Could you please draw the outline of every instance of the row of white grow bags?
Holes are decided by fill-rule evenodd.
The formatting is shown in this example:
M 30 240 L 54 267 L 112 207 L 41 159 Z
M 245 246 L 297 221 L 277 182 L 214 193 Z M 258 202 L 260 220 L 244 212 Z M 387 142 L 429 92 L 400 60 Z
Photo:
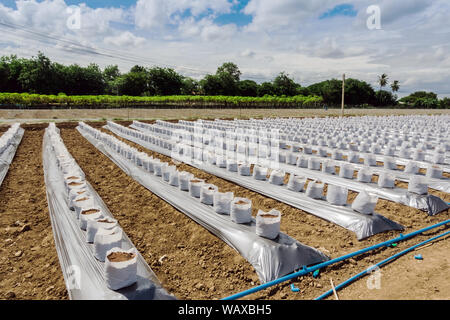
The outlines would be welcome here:
M 374 137 L 373 142 L 379 140 L 380 136 L 384 137 L 388 137 L 391 142 L 394 136 L 386 131 L 392 127 L 390 125 L 385 128 L 376 128 L 368 131 L 366 127 L 362 129 L 361 127 L 357 128 L 342 129 L 341 127 L 337 128 L 332 125 L 326 126 L 322 126 L 315 124 L 310 128 L 305 128 L 305 120 L 298 121 L 290 119 L 288 124 L 278 124 L 278 128 L 281 132 L 293 132 L 298 134 L 305 133 L 310 136 L 315 136 L 317 133 L 319 136 L 331 134 L 331 137 L 348 137 L 352 134 L 357 134 L 357 138 L 363 138 Z M 445 149 L 449 150 L 450 145 L 448 143 L 448 128 L 446 133 L 441 133 L 439 140 L 434 143 L 446 143 Z M 258 121 L 259 125 L 265 128 L 272 126 L 279 121 L 275 120 L 265 121 Z M 421 129 L 417 134 L 412 136 L 412 138 L 419 137 L 418 141 L 422 141 L 429 136 L 421 136 L 423 130 Z M 402 135 L 401 137 L 404 142 L 411 141 L 410 136 L 406 135 Z M 327 122 L 332 122 L 333 118 L 326 118 L 316 121 Z M 443 122 L 442 120 L 443 126 L 448 126 L 448 116 Z M 358 126 L 365 122 L 358 118 Z M 436 122 L 433 117 L 433 126 L 436 126 Z M 339 120 L 339 126 L 343 121 Z M 302 130 L 295 130 L 296 127 Z M 286 119 L 281 121 L 286 122 Z M 287 128 L 286 131 L 282 128 Z M 345 121 L 350 121 L 346 119 Z M 316 119 L 311 120 L 315 121 Z
M 311 183 L 304 190 L 306 179 L 292 174 L 287 185 L 283 183 L 285 173 L 275 170 L 270 171 L 270 178 L 266 178 L 268 172 L 267 163 L 255 167 L 251 175 L 250 170 L 250 164 L 235 162 L 223 157 L 220 159 L 226 161 L 226 166 L 221 165 L 220 161 L 210 162 L 196 161 L 192 158 L 183 156 L 147 142 L 145 138 L 148 134 L 144 133 L 140 135 L 124 127 L 114 123 L 108 123 L 107 128 L 116 134 L 156 152 L 172 157 L 212 174 L 238 184 L 244 187 L 311 213 L 356 233 L 359 240 L 383 231 L 402 228 L 401 226 L 377 214 L 365 215 L 353 210 L 351 205 L 344 203 L 337 205 L 331 200 L 332 196 L 327 194 L 328 199 L 320 196 L 308 189 L 314 189 L 315 184 Z M 317 183 L 319 187 L 324 185 Z
M 173 138 L 170 142 L 180 148 L 187 144 L 195 148 L 202 149 L 196 153 L 214 152 L 220 154 L 226 154 L 228 158 L 236 157 L 232 152 L 237 151 L 237 158 L 245 161 L 254 162 L 253 157 L 266 158 L 272 161 L 307 167 L 307 161 L 312 157 L 317 163 L 317 169 L 320 168 L 321 159 L 318 160 L 313 157 L 313 147 L 305 146 L 301 147 L 299 144 L 287 145 L 283 145 L 286 149 L 280 149 L 276 146 L 260 145 L 256 143 L 236 142 L 227 140 L 226 142 L 220 139 L 215 141 L 220 143 L 212 143 L 211 140 L 197 141 Z M 362 154 L 352 151 L 347 153 L 336 150 L 331 152 L 331 158 L 339 165 L 345 164 L 342 160 L 345 153 L 347 157 L 347 162 L 354 163 L 355 169 L 365 168 L 373 174 L 381 174 L 385 172 L 393 175 L 398 179 L 408 182 L 418 171 L 420 164 L 412 161 L 408 161 L 404 170 L 397 170 L 396 159 L 392 157 L 383 157 L 384 167 L 377 166 L 377 160 L 375 156 L 370 154 Z M 441 167 L 427 163 L 427 170 L 426 179 L 431 188 L 446 192 L 450 191 L 450 183 L 448 178 L 443 177 Z M 131 127 L 141 130 L 153 132 L 150 125 L 145 124 L 135 121 Z M 325 158 L 328 157 L 328 151 L 324 148 L 317 148 L 317 155 Z M 364 160 L 364 166 L 359 164 L 361 156 Z M 207 161 L 206 157 L 202 158 L 194 157 L 198 160 L 202 160 Z M 222 143 L 226 143 L 223 148 L 227 152 L 221 152 L 222 147 Z M 297 153 L 302 149 L 303 155 Z
M 43 146 L 43 160 L 49 210 L 56 247 L 70 299 L 146 299 L 150 300 L 173 299 L 161 286 L 156 276 L 128 238 L 101 199 L 85 178 L 85 175 L 65 146 L 54 123 L 51 123 L 45 132 Z
M 256 218 L 248 219 L 252 200 L 233 197 L 229 194 L 220 193 L 214 186 L 209 185 L 205 186 L 204 181 L 191 176 L 187 173 L 179 172 L 174 168 L 169 169 L 169 164 L 154 159 L 146 164 L 148 157 L 136 151 L 129 156 L 117 151 L 117 146 L 124 144 L 112 136 L 103 133 L 81 122 L 78 129 L 83 136 L 113 161 L 125 172 L 149 190 L 206 228 L 236 250 L 253 265 L 261 282 L 266 282 L 280 277 L 304 266 L 327 260 L 328 258 L 318 250 L 302 244 L 278 230 L 280 214 L 273 210 L 267 213 L 259 212 Z M 160 163 L 165 169 L 158 169 L 159 165 L 153 166 L 153 173 L 150 163 Z M 172 178 L 172 174 L 178 175 L 178 186 Z
M 353 178 L 354 169 L 364 170 L 367 175 L 377 174 L 385 176 L 392 183 L 388 184 L 381 184 L 385 179 L 380 179 L 380 185 L 369 183 L 363 183 L 371 181 L 359 180 L 349 184 L 351 189 L 358 192 L 363 191 L 367 191 L 380 196 L 385 199 L 403 204 L 426 211 L 430 214 L 435 214 L 443 211 L 443 201 L 436 197 L 432 196 L 422 196 L 414 193 L 425 193 L 427 183 L 432 183 L 435 188 L 439 187 L 440 182 L 444 188 L 447 181 L 436 180 L 420 177 L 415 177 L 409 187 L 409 191 L 401 188 L 390 189 L 393 181 L 396 177 L 390 177 L 391 172 L 384 170 L 377 170 L 362 166 L 351 167 L 348 175 L 343 175 L 340 179 L 340 183 L 345 185 L 348 181 L 344 178 Z M 252 163 L 266 162 L 271 163 L 272 166 L 281 167 L 287 172 L 292 173 L 297 173 L 300 169 L 295 166 L 307 168 L 314 170 L 320 170 L 323 160 L 312 156 L 300 155 L 294 163 L 283 160 L 283 162 L 273 161 L 268 161 L 255 157 L 240 157 L 240 154 L 229 151 L 221 154 L 220 150 L 210 148 L 207 146 L 203 149 L 182 145 L 184 144 L 175 144 L 170 153 L 171 157 L 180 157 L 183 161 L 187 161 L 200 164 L 206 162 L 225 168 L 236 166 L 238 162 L 243 162 L 241 166 Z M 116 124 L 110 122 L 110 127 L 134 137 L 139 136 L 146 137 L 145 130 L 141 135 L 131 130 Z M 303 170 L 301 174 L 311 178 L 317 177 L 317 174 L 312 171 L 307 171 Z M 351 165 L 344 162 L 334 161 L 339 165 L 345 169 Z M 331 179 L 335 180 L 336 178 L 321 175 L 323 179 Z M 190 148 L 195 151 L 185 152 Z M 293 165 L 285 165 L 284 162 L 289 163 Z M 226 163 L 231 161 L 232 166 Z M 408 183 L 412 176 L 407 179 Z M 164 147 L 161 152 L 165 152 Z M 137 128 L 141 128 L 138 124 Z
M 437 148 L 431 154 L 423 151 L 423 145 L 416 148 L 408 145 L 401 148 L 399 152 L 389 144 L 383 151 L 379 146 L 379 142 L 370 144 L 363 143 L 359 145 L 350 139 L 336 142 L 336 137 L 327 137 L 318 139 L 314 138 L 308 139 L 306 135 L 300 138 L 278 133 L 270 135 L 263 131 L 256 135 L 246 135 L 234 133 L 227 131 L 226 138 L 223 143 L 229 150 L 233 150 L 237 148 L 237 144 L 244 142 L 258 143 L 272 147 L 279 147 L 283 149 L 288 145 L 298 149 L 300 147 L 322 151 L 326 154 L 334 152 L 344 153 L 353 152 L 358 152 L 380 154 L 398 157 L 395 162 L 399 164 L 404 164 L 405 159 L 410 159 L 418 161 L 421 167 L 425 167 L 429 164 L 443 164 L 449 161 L 445 156 L 444 150 Z M 204 129 L 204 133 L 196 134 L 188 133 L 181 136 L 183 141 L 189 141 L 193 140 L 200 141 L 214 142 L 216 132 Z M 156 125 L 154 126 L 145 124 L 140 126 L 141 129 L 147 129 L 152 132 L 159 133 L 155 129 Z M 444 170 L 450 170 L 450 167 L 445 167 Z M 384 159 L 378 157 L 379 162 Z
M 251 121 L 255 124 L 265 128 L 274 126 L 279 128 L 281 132 L 295 132 L 295 128 L 299 128 L 303 131 L 315 132 L 320 131 L 319 133 L 329 132 L 335 135 L 342 131 L 343 135 L 348 135 L 349 132 L 358 133 L 363 137 L 370 135 L 377 138 L 381 134 L 392 138 L 394 135 L 388 132 L 392 128 L 391 124 L 387 125 L 386 127 L 376 128 L 371 132 L 373 130 L 367 130 L 367 124 L 364 123 L 363 118 L 357 118 L 356 122 L 359 127 L 342 128 L 342 120 L 337 120 L 339 127 L 335 124 L 333 124 L 333 118 L 326 118 L 324 119 L 304 119 L 300 120 L 296 119 L 279 119 L 263 120 Z M 447 141 L 448 143 L 448 128 L 446 134 L 445 132 L 440 134 L 440 142 Z M 434 139 L 426 135 L 422 136 L 423 129 L 420 129 L 416 135 L 412 135 L 412 137 L 418 137 Z M 443 123 L 443 126 L 448 125 L 448 117 L 442 121 L 437 123 Z M 411 135 L 402 135 L 407 141 Z M 325 126 L 322 124 L 326 121 L 332 125 Z M 433 126 L 436 125 L 436 120 L 432 117 Z M 351 121 L 351 119 L 344 119 L 345 122 Z M 308 121 L 314 122 L 308 126 Z M 364 128 L 360 127 L 364 124 Z M 348 132 L 344 131 L 348 129 Z
M 2 185 L 3 181 L 7 174 L 11 163 L 13 160 L 17 149 L 22 140 L 24 133 L 24 129 L 21 128 L 19 123 L 13 123 L 10 127 L 0 138 L 0 186 Z

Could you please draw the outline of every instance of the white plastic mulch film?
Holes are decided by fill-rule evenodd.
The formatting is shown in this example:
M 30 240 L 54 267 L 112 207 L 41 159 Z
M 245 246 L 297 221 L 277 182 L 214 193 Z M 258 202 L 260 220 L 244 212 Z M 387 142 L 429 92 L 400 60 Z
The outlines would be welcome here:
M 43 163 L 48 203 L 56 249 L 70 299 L 81 300 L 110 300 L 115 299 L 126 300 L 149 300 L 176 299 L 162 288 L 156 276 L 118 224 L 100 197 L 85 179 L 85 175 L 67 150 L 54 123 L 45 130 L 43 145 Z M 108 257 L 108 251 L 113 250 L 135 253 L 135 259 L 124 268 L 119 270 L 124 264 L 99 261 L 96 257 L 96 250 L 102 250 L 103 260 Z M 90 216 L 86 210 L 96 211 L 97 217 L 86 221 L 85 227 L 89 232 L 81 229 L 80 216 Z M 120 237 L 108 242 L 106 238 L 98 239 L 103 234 L 112 234 Z M 96 230 L 92 230 L 94 222 L 98 223 Z M 79 204 L 84 200 L 89 203 L 84 205 Z M 77 192 L 68 193 L 69 188 Z M 105 226 L 111 222 L 111 229 Z M 70 210 L 71 205 L 77 210 Z M 82 198 L 74 196 L 79 193 Z
M 325 144 L 332 146 L 338 145 L 347 153 L 357 150 L 357 144 L 339 142 L 330 138 L 310 142 L 313 146 L 319 144 L 321 147 L 316 148 L 302 142 L 309 141 L 306 137 L 286 133 L 280 135 L 280 129 L 276 129 L 281 142 L 278 142 L 280 153 L 288 152 L 295 149 L 297 152 L 291 152 L 298 157 L 296 165 L 290 164 L 280 158 L 278 162 L 270 161 L 266 158 L 253 157 L 248 153 L 243 155 L 238 153 L 227 153 L 229 158 L 243 159 L 248 162 L 255 163 L 266 163 L 291 174 L 303 175 L 311 179 L 321 179 L 324 183 L 336 184 L 357 192 L 366 191 L 384 199 L 402 204 L 425 211 L 431 216 L 448 209 L 448 205 L 440 199 L 432 195 L 417 194 L 402 188 L 390 188 L 380 187 L 375 183 L 367 183 L 365 179 L 353 179 L 351 173 L 362 169 L 372 175 L 389 174 L 399 181 L 408 182 L 415 175 L 399 170 L 388 170 L 379 165 L 373 166 L 366 166 L 361 163 L 352 163 L 342 160 L 333 160 L 336 166 L 349 172 L 344 175 L 338 175 L 320 171 L 320 165 L 326 165 L 329 161 L 330 157 L 320 157 L 316 154 L 309 154 L 314 149 L 319 149 Z M 233 134 L 237 136 L 235 143 L 240 146 L 248 144 L 249 148 L 254 145 L 266 147 L 267 142 L 263 137 L 268 134 L 273 134 L 271 126 L 281 126 L 277 121 L 284 123 L 290 119 L 273 119 L 260 122 L 260 120 L 248 121 L 239 120 L 234 122 L 226 121 L 200 121 L 194 122 L 180 121 L 175 127 L 172 123 L 157 121 L 155 125 L 151 125 L 135 121 L 131 127 L 156 137 L 143 141 L 147 148 L 151 145 L 152 150 L 163 153 L 168 151 L 160 144 L 154 144 L 160 140 L 165 140 L 169 148 L 171 156 L 175 158 L 179 156 L 177 150 L 172 150 L 170 146 L 180 149 L 180 145 L 189 144 L 190 140 L 185 137 L 190 132 L 192 137 L 196 134 L 190 131 L 192 127 L 199 132 L 218 137 Z M 431 188 L 446 192 L 450 192 L 450 179 L 442 176 L 445 167 L 429 163 L 426 168 L 425 183 Z M 134 133 L 123 130 L 112 123 L 107 127 L 129 138 L 142 141 L 143 137 L 139 137 Z M 209 152 L 217 152 L 217 140 L 212 139 L 202 147 Z M 362 150 L 368 149 L 368 143 L 362 143 Z M 442 147 L 437 144 L 436 151 L 442 151 Z M 190 161 L 197 160 L 184 156 L 182 162 L 186 158 Z M 439 140 L 445 147 L 444 137 Z M 357 158 L 364 158 L 364 154 L 360 153 Z M 283 130 L 292 130 L 293 125 Z M 179 138 L 183 131 L 183 139 Z M 355 140 L 347 138 L 348 142 Z M 302 147 L 303 153 L 298 152 Z M 256 128 L 251 130 L 252 124 Z M 382 143 L 378 139 L 376 143 Z
M 25 130 L 21 128 L 19 123 L 14 123 L 0 138 L 0 186 L 2 185 L 3 181 L 7 174 L 10 165 L 15 155 L 17 149 L 22 139 Z
M 110 135 L 103 133 L 81 122 L 78 127 L 79 132 L 100 151 L 113 161 L 126 173 L 157 196 L 169 203 L 227 243 L 238 252 L 253 265 L 259 278 L 262 283 L 273 280 L 290 273 L 304 266 L 315 264 L 330 259 L 318 250 L 303 244 L 283 233 L 279 232 L 277 238 L 272 240 L 256 234 L 256 220 L 250 216 L 249 221 L 245 217 L 245 210 L 236 197 L 229 203 L 230 207 L 223 205 L 227 198 L 215 199 L 222 201 L 219 212 L 226 213 L 217 213 L 213 205 L 201 203 L 201 180 L 191 176 L 187 177 L 188 181 L 200 185 L 200 188 L 196 188 L 194 193 L 189 185 L 188 190 L 180 183 L 179 187 L 173 186 L 142 166 L 137 165 L 138 161 L 134 158 L 138 151 Z M 143 159 L 145 164 L 148 160 L 153 163 L 154 159 L 148 157 Z M 232 221 L 232 216 L 238 219 L 245 219 L 236 222 Z M 272 229 L 269 236 L 273 235 Z M 229 209 L 230 215 L 226 214 Z
M 331 205 L 322 197 L 311 197 L 305 192 L 300 192 L 299 185 L 303 188 L 302 178 L 297 178 L 297 188 L 293 187 L 293 182 L 286 185 L 275 185 L 266 180 L 261 172 L 267 172 L 266 167 L 254 166 L 258 169 L 256 177 L 243 176 L 238 173 L 228 171 L 224 169 L 206 162 L 196 161 L 188 157 L 179 155 L 172 150 L 180 144 L 174 143 L 169 145 L 168 149 L 159 147 L 156 143 L 159 143 L 155 137 L 129 129 L 113 123 L 109 122 L 108 127 L 110 130 L 118 135 L 137 143 L 147 148 L 181 161 L 217 176 L 228 180 L 247 188 L 313 214 L 349 230 L 355 233 L 358 239 L 363 239 L 380 232 L 391 230 L 403 230 L 401 225 L 382 216 L 376 213 L 369 215 L 363 215 L 351 209 L 351 205 Z M 266 166 L 272 163 L 264 163 Z

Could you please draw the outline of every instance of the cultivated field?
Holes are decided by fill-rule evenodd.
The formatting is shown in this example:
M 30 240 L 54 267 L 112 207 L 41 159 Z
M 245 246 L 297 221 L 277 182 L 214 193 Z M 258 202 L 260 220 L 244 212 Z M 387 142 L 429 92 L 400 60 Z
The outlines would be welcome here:
M 153 194 L 127 175 L 85 139 L 75 128 L 75 122 L 60 122 L 61 136 L 68 150 L 78 163 L 95 190 L 102 198 L 118 222 L 168 291 L 180 299 L 218 299 L 249 288 L 260 283 L 253 268 L 239 253 L 195 222 Z M 0 189 L 0 299 L 68 299 L 54 244 L 48 211 L 42 165 L 42 139 L 47 124 L 22 124 L 25 134 L 8 173 Z M 425 260 L 414 260 L 414 251 L 382 269 L 381 290 L 368 290 L 365 278 L 339 292 L 340 299 L 450 299 L 450 259 L 449 255 L 450 245 L 448 238 L 421 250 Z M 187 171 L 208 182 L 220 186 L 221 192 L 233 191 L 236 196 L 252 199 L 254 216 L 258 209 L 267 210 L 275 208 L 282 212 L 281 230 L 300 242 L 318 249 L 333 258 L 398 236 L 400 232 L 390 231 L 375 235 L 359 242 L 352 232 L 293 207 L 264 196 L 185 164 L 176 163 L 177 169 Z M 377 262 L 446 229 L 442 227 L 390 248 L 383 248 L 322 270 L 319 277 L 305 276 L 249 296 L 248 299 L 312 299 L 330 288 L 330 278 L 337 284 Z M 184 119 L 196 117 L 224 118 L 243 117 L 338 115 L 340 110 L 280 110 L 230 110 L 130 110 L 130 118 L 145 118 Z M 380 199 L 375 211 L 405 226 L 406 233 L 449 219 L 449 210 L 432 217 L 417 209 Z M 0 110 L 0 118 L 7 120 L 12 117 L 37 121 L 44 119 L 75 119 L 128 118 L 128 109 L 115 110 L 15 111 Z M 372 110 L 353 109 L 345 111 L 349 115 L 369 115 L 449 113 L 444 110 Z M 126 142 L 141 151 L 168 162 L 172 159 L 128 141 Z M 450 194 L 429 189 L 431 193 L 450 203 Z M 105 121 L 87 123 L 110 134 L 111 132 L 101 128 Z M 294 293 L 290 288 L 292 282 L 302 291 Z M 349 192 L 349 200 L 353 200 L 357 193 Z M 126 121 L 121 121 L 122 126 L 131 123 Z
M 322 109 L 131 109 L 123 108 L 125 109 L 78 109 L 56 110 L 14 110 L 0 109 L 0 122 L 24 121 L 28 122 L 55 121 L 92 120 L 113 120 L 146 119 L 150 120 L 155 119 L 173 120 L 178 119 L 195 119 L 200 118 L 204 119 L 225 118 L 240 118 L 285 117 L 303 117 L 326 116 L 338 116 L 342 113 L 340 109 L 329 109 L 326 111 Z M 352 116 L 373 115 L 371 116 L 394 115 L 435 114 L 450 114 L 450 110 L 446 109 L 357 109 L 345 109 L 345 115 Z

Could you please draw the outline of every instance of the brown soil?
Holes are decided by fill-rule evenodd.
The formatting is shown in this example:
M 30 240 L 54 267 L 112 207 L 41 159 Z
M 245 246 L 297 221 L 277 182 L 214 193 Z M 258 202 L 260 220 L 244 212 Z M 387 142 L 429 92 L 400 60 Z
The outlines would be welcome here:
M 132 108 L 96 109 L 72 109 L 36 110 L 22 110 L 0 109 L 0 121 L 17 121 L 21 119 L 25 119 L 29 122 L 39 122 L 51 120 L 54 121 L 79 121 L 76 119 L 90 119 L 94 120 L 115 119 L 162 119 L 166 120 L 175 119 L 186 119 L 191 120 L 199 118 L 206 119 L 228 119 L 239 118 L 243 119 L 269 117 L 299 117 L 330 116 L 340 116 L 341 109 L 330 109 L 326 111 L 322 109 L 282 109 L 278 108 L 266 109 L 262 108 L 254 109 L 249 108 L 237 109 L 224 108 L 208 109 L 200 108 L 196 109 L 182 108 L 165 109 L 143 108 L 136 109 Z M 450 114 L 449 109 L 370 109 L 366 108 L 360 109 L 353 108 L 345 110 L 345 116 L 355 115 L 359 116 L 366 115 L 389 115 L 412 114 L 416 115 L 421 114 Z
M 68 184 L 71 186 L 78 186 L 84 184 L 82 183 L 76 182 L 72 182 Z
M 265 218 L 278 218 L 278 216 L 276 215 L 264 214 L 259 215 L 260 217 Z
M 90 199 L 86 197 L 84 197 L 84 198 L 76 200 L 74 201 L 79 202 L 85 201 Z
M 193 299 L 217 299 L 249 288 L 259 283 L 251 265 L 226 244 L 134 181 L 98 151 L 75 130 L 73 123 L 58 124 L 66 145 L 86 174 L 86 178 L 94 187 L 168 291 L 180 298 Z M 67 297 L 62 275 L 54 246 L 46 201 L 41 158 L 42 130 L 48 125 L 27 126 L 25 135 L 9 173 L 0 189 L 0 297 L 10 299 L 61 299 Z M 221 192 L 234 192 L 235 196 L 252 199 L 253 215 L 260 209 L 267 212 L 274 207 L 282 213 L 281 231 L 306 244 L 319 249 L 333 258 L 398 236 L 399 232 L 393 231 L 383 233 L 362 241 L 356 240 L 354 234 L 326 221 L 186 165 L 177 163 L 177 170 L 191 172 L 197 177 L 218 186 Z M 420 268 L 414 267 L 417 261 L 406 256 L 383 268 L 383 290 L 368 295 L 364 278 L 342 291 L 342 298 L 363 299 L 427 299 L 440 298 L 449 299 L 447 253 L 450 245 L 447 238 L 420 252 L 425 255 Z M 382 248 L 321 270 L 320 277 L 304 276 L 248 296 L 247 299 L 312 299 L 330 288 L 329 279 L 333 279 L 335 285 L 373 264 L 434 234 L 442 233 L 443 227 L 388 248 Z M 380 199 L 375 210 L 387 217 L 404 225 L 407 233 L 450 218 L 449 210 L 432 217 L 418 210 Z M 164 161 L 171 162 L 168 158 L 129 143 L 138 149 Z M 450 194 L 429 190 L 449 203 Z M 31 229 L 15 226 L 18 219 L 20 223 L 30 224 Z M 302 290 L 296 293 L 290 291 L 291 282 Z M 24 187 L 34 186 L 33 193 L 23 192 Z M 349 192 L 349 203 L 358 193 Z
M 114 222 L 107 219 L 101 219 L 103 220 L 99 220 L 96 222 L 107 223 L 114 223 Z
M 241 200 L 240 200 L 237 202 L 234 203 L 240 205 L 247 204 L 248 204 L 248 202 Z
M 114 253 L 110 253 L 107 257 L 110 262 L 121 262 L 128 261 L 132 259 L 136 256 L 134 253 L 120 252 L 112 252 Z
M 43 131 L 25 127 L 25 134 L 0 190 L 0 299 L 64 299 L 68 298 L 59 261 L 54 244 L 53 234 L 48 211 L 42 164 L 42 147 Z
M 86 215 L 88 215 L 100 212 L 100 210 L 96 209 L 91 209 L 83 211 L 82 210 L 81 214 Z

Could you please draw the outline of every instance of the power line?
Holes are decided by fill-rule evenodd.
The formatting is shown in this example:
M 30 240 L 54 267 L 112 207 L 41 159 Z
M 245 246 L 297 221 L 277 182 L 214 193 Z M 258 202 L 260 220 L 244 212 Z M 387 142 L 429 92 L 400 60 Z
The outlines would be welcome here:
M 124 54 L 122 51 L 110 49 L 100 49 L 88 46 L 65 38 L 54 36 L 33 30 L 21 25 L 17 25 L 12 23 L 0 22 L 0 26 L 1 26 L 18 31 L 18 30 L 32 35 L 62 43 L 77 47 L 82 53 L 95 56 L 102 56 L 108 58 L 123 60 L 134 63 L 139 63 L 146 62 L 155 65 L 161 65 L 176 69 L 184 69 L 201 75 L 212 74 L 208 71 L 189 67 L 158 62 L 158 61 L 139 56 L 133 55 L 129 53 Z M 34 38 L 26 37 L 25 35 L 17 35 L 28 39 L 48 44 L 50 43 Z M 252 76 L 248 76 L 249 79 L 262 80 L 268 80 L 264 77 Z

